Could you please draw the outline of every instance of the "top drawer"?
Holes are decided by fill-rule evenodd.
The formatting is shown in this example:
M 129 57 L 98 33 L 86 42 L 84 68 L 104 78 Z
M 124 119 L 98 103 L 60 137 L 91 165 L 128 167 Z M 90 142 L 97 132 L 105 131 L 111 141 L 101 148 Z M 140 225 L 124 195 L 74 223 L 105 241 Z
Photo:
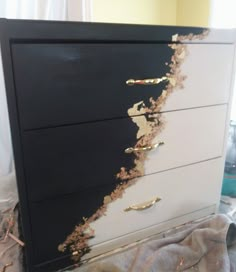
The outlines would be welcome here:
M 166 44 L 129 44 L 97 43 L 37 44 L 12 44 L 13 63 L 20 118 L 24 129 L 29 129 L 54 126 L 128 116 L 127 110 L 142 100 L 146 106 L 150 106 L 150 97 L 157 99 L 167 87 L 169 81 L 164 81 L 156 85 L 150 86 L 137 85 L 129 86 L 125 83 L 129 79 L 162 78 L 172 70 L 169 66 L 173 61 L 173 57 L 177 50 Z M 166 107 L 157 110 L 171 110 L 223 103 L 228 102 L 229 85 L 233 51 L 233 45 L 217 44 L 188 44 L 183 53 L 178 55 L 181 64 L 179 68 L 181 72 L 176 74 L 176 80 L 179 75 L 185 76 L 186 89 L 175 92 L 168 97 Z

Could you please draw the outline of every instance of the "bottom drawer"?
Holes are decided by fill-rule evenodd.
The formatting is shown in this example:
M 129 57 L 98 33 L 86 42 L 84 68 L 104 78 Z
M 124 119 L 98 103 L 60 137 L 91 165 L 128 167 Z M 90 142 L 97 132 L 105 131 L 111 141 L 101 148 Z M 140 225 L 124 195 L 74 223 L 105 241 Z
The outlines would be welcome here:
M 140 177 L 137 183 L 126 190 L 122 198 L 109 204 L 106 214 L 90 225 L 95 231 L 95 236 L 88 241 L 92 251 L 88 254 L 84 255 L 83 259 L 105 252 L 118 246 L 124 245 L 149 235 L 146 230 L 147 229 L 161 223 L 161 232 L 174 226 L 185 223 L 204 215 L 199 214 L 193 218 L 190 214 L 218 203 L 220 193 L 223 167 L 222 169 L 222 159 L 220 158 L 150 175 Z M 32 240 L 34 248 L 34 257 L 35 271 L 53 271 L 58 267 L 64 267 L 73 263 L 70 259 L 71 253 L 67 251 L 63 254 L 59 252 L 57 248 L 73 230 L 80 219 L 81 215 L 89 217 L 95 212 L 89 207 L 100 206 L 99 200 L 114 189 L 112 184 L 103 188 L 95 189 L 67 195 L 50 200 L 37 202 L 32 203 L 31 215 L 32 221 Z M 140 211 L 131 210 L 126 212 L 123 210 L 132 205 L 142 203 L 152 199 L 159 196 L 161 200 L 150 208 Z M 160 228 L 158 225 L 153 233 L 158 233 Z M 139 234 L 143 229 L 147 234 L 140 236 Z M 212 208 L 211 210 L 208 214 L 212 213 Z M 136 236 L 133 234 L 137 232 Z
M 90 245 L 95 245 L 125 235 L 147 228 L 196 211 L 218 203 L 219 202 L 222 177 L 222 159 L 220 158 L 200 163 L 174 169 L 169 171 L 165 171 L 160 173 L 141 177 L 135 185 L 127 189 L 122 198 L 117 200 L 109 205 L 106 215 L 98 220 L 90 225 L 95 231 L 95 237 L 90 241 Z M 123 210 L 132 205 L 141 204 L 149 201 L 156 197 L 162 198 L 161 200 L 149 208 L 144 210 L 131 210 L 126 212 Z

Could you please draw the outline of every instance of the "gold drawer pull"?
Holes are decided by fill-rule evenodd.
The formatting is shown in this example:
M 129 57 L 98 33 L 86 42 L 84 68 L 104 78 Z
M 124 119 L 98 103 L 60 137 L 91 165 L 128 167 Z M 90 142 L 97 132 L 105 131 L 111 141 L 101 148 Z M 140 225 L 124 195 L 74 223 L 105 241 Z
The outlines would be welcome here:
M 138 211 L 147 209 L 153 206 L 153 205 L 161 200 L 161 198 L 157 197 L 151 200 L 150 201 L 135 205 L 132 205 L 125 209 L 124 210 L 125 212 L 133 210 L 137 210 Z
M 162 145 L 164 145 L 164 142 L 160 142 L 149 146 L 139 147 L 135 147 L 137 148 L 130 147 L 126 149 L 125 148 L 125 153 L 129 154 L 133 152 L 140 152 L 149 151 L 157 148 Z
M 169 80 L 169 78 L 165 76 L 164 76 L 160 78 L 141 79 L 137 80 L 133 79 L 128 79 L 126 82 L 126 84 L 130 86 L 137 85 L 156 85 L 163 81 Z

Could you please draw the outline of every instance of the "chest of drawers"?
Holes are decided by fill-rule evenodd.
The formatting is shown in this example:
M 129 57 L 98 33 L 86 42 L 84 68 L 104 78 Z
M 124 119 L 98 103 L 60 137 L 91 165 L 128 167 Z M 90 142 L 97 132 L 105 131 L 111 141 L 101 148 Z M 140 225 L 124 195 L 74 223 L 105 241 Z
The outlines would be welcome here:
M 234 30 L 215 30 L 195 28 L 76 23 L 1 20 L 1 50 L 12 135 L 22 220 L 22 234 L 26 244 L 25 251 L 27 271 L 53 271 L 158 233 L 197 218 L 216 212 L 219 201 L 224 162 L 225 141 L 228 124 L 234 66 Z

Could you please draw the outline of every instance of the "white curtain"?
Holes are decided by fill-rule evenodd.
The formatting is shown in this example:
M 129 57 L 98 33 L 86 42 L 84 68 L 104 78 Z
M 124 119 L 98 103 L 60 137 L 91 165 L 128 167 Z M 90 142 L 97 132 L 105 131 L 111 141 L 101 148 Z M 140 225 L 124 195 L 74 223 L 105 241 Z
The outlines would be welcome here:
M 0 0 L 0 17 L 6 18 L 25 19 L 61 20 L 82 21 L 91 21 L 91 10 L 90 0 Z M 16 182 L 14 168 L 14 162 L 13 158 L 11 140 L 9 123 L 7 105 L 1 58 L 1 46 L 0 49 L 0 210 L 4 210 L 15 205 L 18 200 L 16 186 Z
M 236 0 L 211 0 L 211 9 L 210 22 L 210 26 L 216 28 L 236 28 Z M 231 116 L 231 120 L 232 120 L 236 121 L 236 83 L 235 81 L 234 88 L 234 93 L 232 107 Z M 235 75 L 235 79 L 236 81 L 236 77 Z
M 59 20 L 82 21 L 91 21 L 91 0 L 0 0 L 0 17 L 12 18 L 21 19 L 29 19 L 52 20 Z

